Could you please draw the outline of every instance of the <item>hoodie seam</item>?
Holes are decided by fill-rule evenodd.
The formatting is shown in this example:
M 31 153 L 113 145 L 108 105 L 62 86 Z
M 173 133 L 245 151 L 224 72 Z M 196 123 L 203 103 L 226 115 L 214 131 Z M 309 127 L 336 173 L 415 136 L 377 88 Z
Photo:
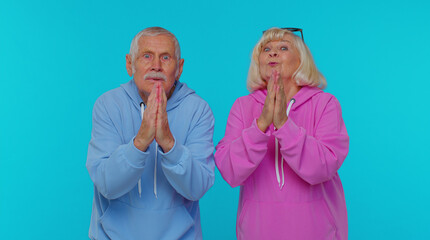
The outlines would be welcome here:
M 104 96 L 99 100 L 100 102 L 100 104 L 103 108 L 103 112 L 105 113 L 109 120 L 111 127 L 112 125 L 115 130 L 115 133 L 120 136 L 121 136 L 121 142 L 125 142 L 123 138 L 119 132 L 117 127 L 116 126 L 113 120 L 112 119 L 111 115 L 107 109 L 105 102 L 105 100 L 106 96 Z
M 313 135 L 315 139 L 319 140 L 320 139 L 316 137 L 316 131 L 322 120 L 323 116 L 324 116 L 329 105 L 334 104 L 335 106 L 336 115 L 336 119 L 339 119 L 339 114 L 338 107 L 336 103 L 336 99 L 331 95 L 327 100 L 323 99 L 318 99 L 321 101 L 325 101 L 321 104 L 322 103 L 316 103 L 316 105 L 324 105 L 322 110 L 319 114 L 318 119 L 316 119 L 314 129 Z

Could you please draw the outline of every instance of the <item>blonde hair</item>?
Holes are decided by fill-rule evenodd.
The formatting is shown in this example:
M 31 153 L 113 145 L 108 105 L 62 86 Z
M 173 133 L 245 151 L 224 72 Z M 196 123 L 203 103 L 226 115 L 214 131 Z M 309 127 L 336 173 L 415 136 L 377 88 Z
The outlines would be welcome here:
M 256 45 L 253 50 L 247 81 L 247 87 L 250 92 L 252 92 L 259 89 L 266 88 L 266 82 L 262 78 L 259 69 L 259 58 L 262 48 L 270 41 L 282 40 L 285 36 L 290 35 L 293 40 L 293 44 L 299 52 L 300 64 L 299 66 L 293 75 L 293 78 L 298 86 L 314 86 L 323 89 L 327 86 L 326 80 L 322 74 L 318 70 L 315 64 L 309 49 L 300 37 L 285 29 L 275 28 L 271 28 L 263 33 L 263 35 Z

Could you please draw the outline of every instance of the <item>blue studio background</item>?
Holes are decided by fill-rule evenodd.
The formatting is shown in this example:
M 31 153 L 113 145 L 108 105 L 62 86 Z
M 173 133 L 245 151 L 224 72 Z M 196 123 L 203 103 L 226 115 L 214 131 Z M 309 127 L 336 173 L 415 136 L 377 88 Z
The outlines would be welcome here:
M 334 94 L 342 104 L 343 115 L 350 137 L 350 152 L 340 171 L 346 196 L 349 219 L 349 239 L 430 239 L 430 197 L 428 171 L 430 167 L 429 127 L 430 119 L 428 103 L 429 83 L 430 2 L 422 0 L 394 1 L 238 1 L 230 0 L 208 1 L 112 1 L 88 0 L 60 1 L 0 0 L 0 239 L 87 239 L 92 203 L 93 186 L 85 167 L 86 155 L 91 129 L 91 111 L 97 97 L 129 80 L 125 67 L 125 55 L 135 34 L 145 27 L 161 26 L 173 32 L 179 40 L 185 64 L 181 81 L 185 82 L 210 104 L 216 119 L 214 141 L 216 145 L 223 136 L 228 114 L 235 99 L 248 93 L 245 84 L 252 48 L 261 36 L 262 31 L 273 26 L 303 28 L 305 40 L 310 49 L 321 72 L 327 77 L 328 85 L 326 91 Z M 204 239 L 235 239 L 235 225 L 239 191 L 226 184 L 217 170 L 215 184 L 201 200 L 201 214 Z

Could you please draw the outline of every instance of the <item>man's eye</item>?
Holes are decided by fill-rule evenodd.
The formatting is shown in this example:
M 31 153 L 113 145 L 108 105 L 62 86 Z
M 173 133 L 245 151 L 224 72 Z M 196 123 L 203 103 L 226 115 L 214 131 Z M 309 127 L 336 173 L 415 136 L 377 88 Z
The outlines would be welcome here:
M 163 56 L 162 59 L 165 60 L 169 60 L 171 58 L 168 56 Z
M 146 58 L 150 58 L 150 55 L 148 54 L 144 54 L 143 57 Z

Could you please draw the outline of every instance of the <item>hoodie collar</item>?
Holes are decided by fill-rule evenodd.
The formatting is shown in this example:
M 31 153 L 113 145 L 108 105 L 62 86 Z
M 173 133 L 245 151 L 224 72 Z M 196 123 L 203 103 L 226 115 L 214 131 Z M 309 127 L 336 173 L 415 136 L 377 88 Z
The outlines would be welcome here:
M 293 97 L 296 101 L 292 107 L 292 109 L 294 109 L 298 107 L 302 104 L 304 103 L 315 95 L 321 92 L 322 92 L 322 90 L 316 87 L 307 86 L 303 86 Z M 250 94 L 256 101 L 262 104 L 264 104 L 266 96 L 267 96 L 267 90 L 265 89 L 260 89 L 255 91 Z
M 168 111 L 174 108 L 179 105 L 180 102 L 187 96 L 191 94 L 195 93 L 195 91 L 191 89 L 184 83 L 177 81 L 176 86 L 173 93 L 172 92 L 172 96 L 168 99 L 166 109 Z M 121 85 L 121 89 L 122 87 L 130 98 L 137 109 L 140 109 L 140 103 L 144 101 L 142 99 L 139 93 L 137 87 L 134 81 L 134 79 L 131 79 L 130 81 Z
M 257 90 L 256 90 L 250 94 L 251 96 L 252 97 L 258 102 L 262 104 L 264 104 L 266 96 L 267 96 L 267 89 L 259 89 Z
M 124 90 L 131 99 L 133 103 L 136 107 L 140 109 L 140 103 L 143 102 L 138 92 L 137 86 L 136 85 L 133 78 L 129 82 L 122 84 L 121 83 L 121 88 L 125 89 Z
M 293 109 L 297 108 L 298 107 L 309 100 L 310 99 L 315 95 L 322 92 L 322 90 L 317 87 L 305 86 L 303 86 L 293 97 L 296 101 L 292 108 Z

